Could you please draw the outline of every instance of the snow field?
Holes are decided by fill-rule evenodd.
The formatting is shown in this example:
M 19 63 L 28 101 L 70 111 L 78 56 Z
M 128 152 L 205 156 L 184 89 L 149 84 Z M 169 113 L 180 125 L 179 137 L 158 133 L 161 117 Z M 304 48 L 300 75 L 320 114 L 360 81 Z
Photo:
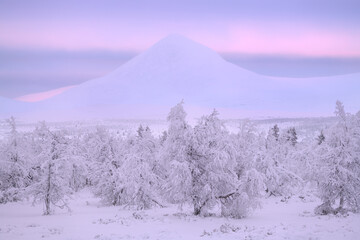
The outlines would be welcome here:
M 185 207 L 181 211 L 176 205 L 171 205 L 165 208 L 158 208 L 142 211 L 137 211 L 120 207 L 114 207 L 104 206 L 99 199 L 94 197 L 88 188 L 73 195 L 70 204 L 72 212 L 56 209 L 55 215 L 45 216 L 41 215 L 43 205 L 39 204 L 33 206 L 27 201 L 19 203 L 9 203 L 5 205 L 0 205 L 0 239 L 25 240 L 47 239 L 76 240 L 84 240 L 95 239 L 106 240 L 129 239 L 252 239 L 312 239 L 325 240 L 338 239 L 357 240 L 360 233 L 360 215 L 349 213 L 347 217 L 333 215 L 325 216 L 314 215 L 313 210 L 321 201 L 309 193 L 305 195 L 298 195 L 286 200 L 272 197 L 263 200 L 263 207 L 257 210 L 249 217 L 242 219 L 221 218 L 216 212 L 214 216 L 206 217 L 193 216 L 191 208 Z

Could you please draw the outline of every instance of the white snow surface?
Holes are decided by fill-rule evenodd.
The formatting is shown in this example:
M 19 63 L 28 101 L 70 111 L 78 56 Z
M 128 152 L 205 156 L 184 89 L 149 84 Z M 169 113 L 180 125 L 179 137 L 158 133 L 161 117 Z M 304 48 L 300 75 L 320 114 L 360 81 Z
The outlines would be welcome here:
M 260 239 L 316 239 L 320 240 L 359 239 L 360 229 L 360 214 L 352 214 L 346 217 L 333 215 L 325 216 L 313 215 L 313 208 L 321 202 L 310 193 L 298 195 L 284 201 L 279 198 L 268 198 L 263 201 L 263 208 L 256 211 L 249 217 L 242 219 L 229 219 L 220 217 L 216 215 L 209 217 L 197 217 L 192 215 L 191 209 L 185 207 L 181 210 L 175 206 L 169 206 L 165 208 L 156 208 L 151 210 L 139 211 L 117 207 L 103 206 L 99 199 L 93 197 L 87 188 L 73 196 L 70 204 L 72 212 L 57 209 L 54 215 L 46 216 L 41 215 L 42 211 L 42 205 L 31 206 L 31 203 L 25 201 L 21 203 L 9 203 L 5 205 L 0 205 L 0 239 L 24 240 L 49 239 L 75 239 L 80 240 L 99 239 L 104 240 L 127 239 Z
M 184 99 L 189 117 L 199 117 L 204 114 L 209 114 L 213 108 L 217 108 L 221 114 L 222 118 L 235 118 L 273 116 L 271 117 L 326 116 L 332 115 L 334 102 L 338 99 L 344 102 L 350 112 L 360 110 L 360 74 L 329 77 L 299 79 L 266 77 L 243 69 L 222 59 L 217 53 L 202 45 L 179 35 L 170 35 L 106 76 L 88 81 L 53 97 L 42 101 L 29 104 L 20 103 L 15 101 L 0 99 L 0 117 L 7 117 L 11 116 L 41 120 L 59 120 L 99 118 L 165 119 L 170 107 Z

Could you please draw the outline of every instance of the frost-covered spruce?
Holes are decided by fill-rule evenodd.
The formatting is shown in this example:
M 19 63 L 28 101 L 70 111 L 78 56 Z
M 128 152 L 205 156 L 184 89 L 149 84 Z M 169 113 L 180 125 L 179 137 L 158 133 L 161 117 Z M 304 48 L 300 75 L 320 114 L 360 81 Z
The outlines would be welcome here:
M 319 157 L 319 168 L 317 173 L 319 177 L 319 195 L 323 203 L 314 210 L 318 214 L 325 214 L 352 211 L 356 212 L 360 210 L 360 150 L 359 141 L 360 137 L 359 124 L 359 116 L 354 116 L 345 113 L 344 107 L 342 103 L 337 100 L 335 113 L 338 119 L 338 123 L 326 132 L 324 142 L 319 146 L 324 154 Z

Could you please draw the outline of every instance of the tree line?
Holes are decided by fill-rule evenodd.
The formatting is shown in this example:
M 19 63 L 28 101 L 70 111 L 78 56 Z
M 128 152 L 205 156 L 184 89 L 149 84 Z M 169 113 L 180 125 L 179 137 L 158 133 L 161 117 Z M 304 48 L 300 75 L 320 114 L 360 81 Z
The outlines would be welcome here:
M 158 137 L 154 136 L 149 127 L 140 126 L 136 132 L 123 136 L 110 131 L 104 126 L 98 126 L 95 130 L 75 131 L 64 129 L 55 131 L 49 129 L 45 122 L 40 122 L 32 132 L 17 132 L 15 118 L 8 119 L 9 133 L 0 140 L 0 204 L 30 198 L 35 202 L 43 202 L 45 215 L 51 214 L 55 207 L 68 208 L 67 200 L 69 196 L 85 187 L 90 187 L 95 195 L 100 197 L 105 204 L 125 206 L 138 209 L 147 209 L 155 207 L 165 207 L 169 204 L 190 204 L 193 208 L 193 215 L 208 216 L 216 205 L 220 207 L 222 216 L 237 218 L 245 217 L 253 210 L 260 206 L 261 199 L 271 196 L 290 197 L 307 184 L 313 186 L 323 203 L 314 210 L 316 214 L 336 214 L 351 211 L 357 213 L 360 209 L 360 112 L 354 115 L 345 113 L 343 104 L 337 101 L 335 114 L 338 123 L 321 130 L 318 137 L 299 141 L 294 127 L 281 130 L 276 124 L 266 133 L 260 133 L 251 121 L 242 122 L 237 133 L 228 132 L 215 109 L 210 115 L 201 117 L 195 127 L 188 124 L 182 102 L 173 107 L 168 115 L 168 130 Z

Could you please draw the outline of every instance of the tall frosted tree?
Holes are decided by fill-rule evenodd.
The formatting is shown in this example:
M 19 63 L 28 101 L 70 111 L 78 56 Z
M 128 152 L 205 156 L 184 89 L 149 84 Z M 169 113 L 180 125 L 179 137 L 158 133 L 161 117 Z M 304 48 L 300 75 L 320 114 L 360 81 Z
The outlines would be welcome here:
M 181 204 L 188 203 L 192 205 L 194 209 L 194 215 L 206 216 L 212 208 L 217 205 L 221 205 L 222 215 L 239 218 L 245 216 L 251 206 L 251 201 L 256 202 L 255 198 L 258 194 L 256 181 L 250 182 L 255 179 L 255 171 L 248 171 L 248 169 L 238 174 L 237 170 L 236 151 L 229 134 L 220 120 L 216 111 L 209 115 L 201 118 L 196 126 L 192 129 L 188 126 L 185 120 L 186 115 L 181 102 L 171 110 L 168 119 L 170 123 L 167 139 L 164 143 L 165 157 L 170 163 L 170 170 L 168 178 L 165 179 L 166 193 L 172 202 Z
M 222 215 L 237 218 L 242 218 L 248 215 L 250 211 L 260 206 L 260 199 L 265 188 L 263 175 L 256 168 L 256 156 L 260 148 L 264 135 L 256 133 L 256 129 L 254 125 L 251 121 L 247 120 L 240 124 L 239 131 L 237 135 L 231 135 L 230 142 L 229 144 L 234 146 L 235 150 L 235 156 L 236 160 L 235 171 L 237 178 L 237 183 L 235 191 L 230 192 L 227 194 L 220 197 L 222 205 Z
M 218 203 L 218 199 L 237 190 L 238 184 L 238 179 L 234 170 L 236 165 L 235 154 L 235 150 L 229 139 L 229 135 L 221 121 L 218 117 L 218 113 L 214 110 L 211 115 L 202 117 L 194 129 L 194 133 L 191 147 L 189 150 L 189 160 L 192 168 L 191 175 L 192 182 L 191 187 L 191 194 L 195 215 L 206 215 L 209 209 L 213 208 Z
M 337 100 L 335 113 L 338 120 L 336 124 L 328 131 L 324 141 L 319 147 L 324 148 L 323 155 L 319 156 L 320 161 L 318 174 L 319 178 L 319 195 L 323 203 L 314 210 L 318 214 L 322 214 L 335 213 L 347 211 L 360 211 L 360 173 L 359 124 L 357 117 L 345 113 L 344 107 L 342 103 Z
M 170 110 L 167 119 L 169 125 L 166 137 L 164 140 L 162 149 L 160 150 L 159 157 L 164 168 L 167 172 L 164 177 L 163 193 L 167 200 L 173 203 L 178 203 L 182 204 L 188 202 L 191 197 L 191 166 L 189 160 L 189 147 L 192 135 L 192 128 L 186 121 L 186 113 L 183 107 L 183 102 L 180 102 Z
M 68 166 L 68 156 L 66 156 L 65 151 L 67 143 L 65 138 L 62 132 L 51 132 L 43 122 L 37 132 L 40 134 L 36 136 L 36 142 L 41 150 L 36 157 L 40 159 L 41 163 L 38 173 L 37 181 L 30 186 L 28 190 L 29 194 L 34 197 L 34 202 L 41 201 L 44 203 L 44 215 L 50 215 L 53 211 L 53 207 L 68 208 L 67 197 L 71 194 L 71 190 L 69 186 L 69 178 L 70 170 Z
M 113 205 L 119 205 L 131 207 L 138 209 L 148 209 L 154 206 L 163 206 L 161 202 L 161 198 L 159 194 L 161 177 L 157 174 L 158 164 L 155 157 L 157 154 L 157 141 L 153 136 L 149 128 L 140 126 L 137 131 L 137 135 L 133 135 L 129 134 L 125 139 L 118 139 L 103 127 L 98 127 L 96 132 L 90 134 L 86 141 L 91 145 L 91 150 L 88 155 L 91 159 L 92 164 L 90 165 L 91 181 L 95 194 L 103 199 L 105 203 Z
M 151 133 L 150 129 L 147 127 L 144 129 L 139 127 L 138 136 L 129 136 L 126 142 L 125 152 L 121 154 L 122 160 L 122 164 L 119 169 L 123 182 L 121 195 L 126 205 L 134 206 L 138 209 L 148 209 L 155 206 L 159 206 L 162 207 L 161 198 L 159 194 L 161 178 L 156 170 L 158 169 L 155 157 L 157 152 L 157 142 Z

